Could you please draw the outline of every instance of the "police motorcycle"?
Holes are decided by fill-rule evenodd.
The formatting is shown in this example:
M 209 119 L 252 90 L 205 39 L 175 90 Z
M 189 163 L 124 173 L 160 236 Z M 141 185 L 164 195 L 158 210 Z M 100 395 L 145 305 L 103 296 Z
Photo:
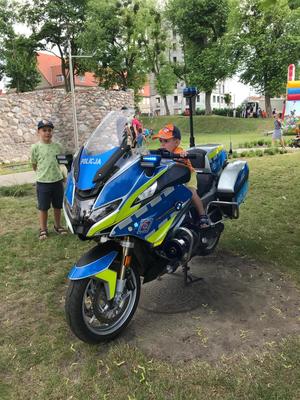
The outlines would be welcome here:
M 188 271 L 188 263 L 193 256 L 210 254 L 216 247 L 224 227 L 222 220 L 226 218 L 238 218 L 240 204 L 244 201 L 248 186 L 248 167 L 245 161 L 227 162 L 227 154 L 221 145 L 198 146 L 188 150 L 188 156 L 197 172 L 199 192 L 211 222 L 210 228 L 198 229 L 196 214 L 191 202 L 191 191 L 184 185 L 190 180 L 190 170 L 183 164 L 176 162 L 177 155 L 162 151 L 138 153 L 128 145 L 128 110 L 109 112 L 75 157 L 67 181 L 63 209 L 69 230 L 83 240 L 93 240 L 96 244 L 76 262 L 69 274 L 69 284 L 66 296 L 65 309 L 67 321 L 72 331 L 79 339 L 93 344 L 112 339 L 121 333 L 133 317 L 139 301 L 142 277 L 144 284 L 166 274 L 182 268 L 185 283 L 192 282 L 192 277 Z

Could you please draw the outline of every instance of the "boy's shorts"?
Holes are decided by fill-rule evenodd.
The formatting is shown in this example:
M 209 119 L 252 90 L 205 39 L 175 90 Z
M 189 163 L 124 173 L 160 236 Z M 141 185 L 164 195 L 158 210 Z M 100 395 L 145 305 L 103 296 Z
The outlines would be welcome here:
M 52 203 L 52 207 L 58 209 L 62 209 L 63 199 L 64 193 L 63 180 L 52 183 L 47 183 L 37 182 L 36 188 L 38 204 L 37 208 L 42 211 L 46 211 L 50 208 Z
M 197 176 L 195 171 L 191 171 L 191 176 L 190 181 L 186 183 L 187 186 L 193 188 L 195 188 L 197 191 Z

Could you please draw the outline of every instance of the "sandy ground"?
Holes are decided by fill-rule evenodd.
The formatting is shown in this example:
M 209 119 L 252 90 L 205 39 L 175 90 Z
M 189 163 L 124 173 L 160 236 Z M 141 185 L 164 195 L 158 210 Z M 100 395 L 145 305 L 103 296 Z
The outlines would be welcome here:
M 262 266 L 248 259 L 218 252 L 206 258 L 196 257 L 190 263 L 192 274 L 204 279 L 184 287 L 183 277 L 181 270 L 171 275 L 164 275 L 161 280 L 156 280 L 143 286 L 139 306 L 133 320 L 121 336 L 120 340 L 136 346 L 153 358 L 174 362 L 195 359 L 212 362 L 244 356 L 250 356 L 272 348 L 284 337 L 300 333 L 300 292 L 292 282 L 282 275 L 268 267 Z

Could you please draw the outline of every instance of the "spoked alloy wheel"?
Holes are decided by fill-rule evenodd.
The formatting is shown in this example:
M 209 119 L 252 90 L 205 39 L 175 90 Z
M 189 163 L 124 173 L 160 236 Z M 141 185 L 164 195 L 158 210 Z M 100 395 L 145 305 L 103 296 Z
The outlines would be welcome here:
M 136 268 L 130 268 L 127 272 L 127 282 L 123 293 L 120 300 L 115 305 L 114 300 L 108 300 L 106 294 L 104 283 L 96 278 L 89 278 L 70 282 L 67 293 L 65 308 L 67 321 L 73 333 L 80 339 L 86 342 L 93 344 L 113 339 L 123 331 L 130 321 L 133 316 L 138 304 L 140 293 L 140 278 Z

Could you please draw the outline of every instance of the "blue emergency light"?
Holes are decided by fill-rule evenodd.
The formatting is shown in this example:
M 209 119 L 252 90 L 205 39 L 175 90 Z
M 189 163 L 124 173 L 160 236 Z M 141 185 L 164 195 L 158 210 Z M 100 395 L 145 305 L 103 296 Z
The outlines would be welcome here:
M 161 157 L 160 155 L 144 155 L 141 157 L 141 161 L 140 164 L 142 167 L 149 168 L 155 168 L 159 166 L 160 165 Z
M 195 87 L 185 87 L 183 90 L 183 96 L 186 98 L 191 98 L 197 95 L 198 95 L 199 92 L 197 88 Z

